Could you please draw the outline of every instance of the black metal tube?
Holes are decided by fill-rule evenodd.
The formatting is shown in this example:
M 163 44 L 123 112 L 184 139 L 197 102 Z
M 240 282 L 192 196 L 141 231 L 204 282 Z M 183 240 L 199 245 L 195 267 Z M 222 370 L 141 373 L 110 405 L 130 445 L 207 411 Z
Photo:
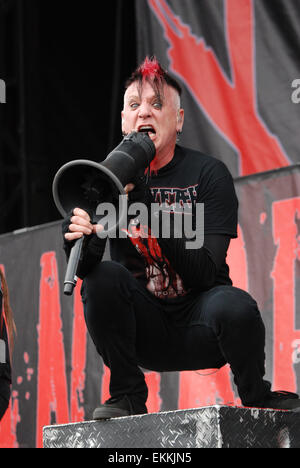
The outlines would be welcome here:
M 66 271 L 64 283 L 64 295 L 72 295 L 74 287 L 75 287 L 77 282 L 77 278 L 76 274 L 81 254 L 84 237 L 80 237 L 82 238 L 77 239 L 74 245 L 71 250 Z

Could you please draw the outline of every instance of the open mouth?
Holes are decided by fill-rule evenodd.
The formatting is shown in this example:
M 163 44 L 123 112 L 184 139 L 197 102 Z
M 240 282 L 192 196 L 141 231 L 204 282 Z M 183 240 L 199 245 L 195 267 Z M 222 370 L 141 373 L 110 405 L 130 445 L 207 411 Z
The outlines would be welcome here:
M 149 125 L 143 125 L 138 128 L 138 132 L 151 133 L 155 134 L 156 132 L 153 126 Z

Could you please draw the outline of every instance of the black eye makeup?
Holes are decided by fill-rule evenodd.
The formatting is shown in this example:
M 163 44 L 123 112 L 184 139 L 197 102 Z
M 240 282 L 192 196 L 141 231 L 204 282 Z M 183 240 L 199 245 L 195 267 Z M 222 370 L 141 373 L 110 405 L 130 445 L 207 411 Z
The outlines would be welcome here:
M 160 110 L 162 108 L 163 104 L 161 100 L 160 99 L 156 99 L 152 104 L 155 109 L 159 109 Z

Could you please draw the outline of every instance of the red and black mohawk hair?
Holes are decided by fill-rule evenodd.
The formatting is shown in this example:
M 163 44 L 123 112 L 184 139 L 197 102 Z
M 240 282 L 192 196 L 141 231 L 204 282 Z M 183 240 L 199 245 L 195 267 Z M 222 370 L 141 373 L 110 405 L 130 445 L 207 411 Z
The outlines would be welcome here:
M 148 77 L 151 81 L 152 80 L 156 78 L 158 79 L 162 79 L 164 74 L 164 71 L 160 65 L 156 58 L 148 59 L 150 58 L 146 57 L 143 63 L 138 67 L 137 71 L 142 75 L 143 79 L 147 79 Z
M 126 90 L 132 83 L 137 82 L 142 85 L 145 80 L 147 81 L 157 89 L 159 89 L 163 83 L 165 83 L 174 88 L 178 93 L 180 97 L 182 92 L 181 87 L 177 81 L 165 70 L 162 67 L 155 56 L 150 58 L 147 56 L 144 61 L 132 74 L 130 78 L 126 81 L 125 86 Z

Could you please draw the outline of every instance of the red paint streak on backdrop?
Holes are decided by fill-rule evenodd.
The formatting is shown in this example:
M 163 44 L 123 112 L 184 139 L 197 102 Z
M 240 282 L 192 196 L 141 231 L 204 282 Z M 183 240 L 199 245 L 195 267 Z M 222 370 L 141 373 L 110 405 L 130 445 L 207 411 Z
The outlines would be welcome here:
M 175 16 L 165 0 L 148 0 L 150 6 L 162 25 L 165 37 L 169 43 L 168 55 L 170 59 L 170 70 L 179 76 L 186 84 L 196 101 L 220 133 L 233 144 L 239 153 L 240 163 L 240 175 L 245 175 L 289 165 L 290 161 L 283 151 L 278 141 L 267 129 L 257 112 L 254 52 L 255 47 L 253 6 L 251 0 L 225 0 L 226 26 L 228 33 L 228 41 L 227 48 L 231 62 L 232 76 L 232 84 L 227 78 L 221 68 L 212 49 L 207 47 L 203 39 L 196 38 L 191 32 L 190 26 L 183 24 L 179 17 Z
M 58 275 L 56 257 L 55 252 L 48 252 L 42 255 L 40 263 L 41 267 L 40 292 L 38 336 L 38 355 L 37 400 L 36 447 L 42 447 L 42 428 L 52 423 L 51 418 L 51 412 L 55 417 L 55 422 L 58 424 L 69 422 L 68 399 L 65 360 L 65 354 L 63 340 Z
M 19 412 L 19 407 L 18 392 L 13 391 L 9 406 L 0 424 L 0 448 L 18 448 L 19 446 L 17 439 L 16 432 L 17 423 L 21 420 Z
M 244 290 L 248 291 L 248 278 L 247 259 L 247 255 L 245 246 L 243 233 L 239 224 L 237 232 L 238 236 L 236 239 L 231 239 L 230 244 L 227 255 L 227 263 L 230 269 L 230 277 L 232 281 L 234 286 Z
M 148 388 L 148 396 L 146 404 L 149 413 L 158 412 L 160 411 L 162 401 L 160 395 L 161 376 L 160 373 L 152 371 L 145 371 L 145 381 Z
M 294 348 L 299 346 L 300 342 L 300 330 L 295 329 L 296 310 L 295 307 L 295 264 L 296 260 L 300 260 L 300 244 L 296 221 L 300 216 L 300 197 L 293 198 L 274 202 L 272 206 L 273 232 L 274 244 L 278 246 L 271 275 L 274 283 L 273 299 L 274 315 L 273 331 L 274 335 L 273 389 L 283 389 L 291 391 L 297 391 L 297 384 L 293 360 Z
M 84 421 L 84 398 L 83 393 L 85 385 L 86 346 L 87 341 L 86 332 L 86 328 L 83 311 L 83 306 L 80 293 L 81 285 L 81 280 L 79 280 L 74 291 L 73 329 L 72 344 L 72 361 L 71 384 L 71 421 L 74 422 Z
M 220 369 L 208 369 L 191 372 L 192 371 L 184 371 L 180 373 L 179 400 L 178 405 L 180 409 L 184 409 L 193 408 L 217 404 L 235 405 L 240 404 L 240 399 L 236 398 L 231 386 L 230 369 L 229 365 L 225 365 Z

